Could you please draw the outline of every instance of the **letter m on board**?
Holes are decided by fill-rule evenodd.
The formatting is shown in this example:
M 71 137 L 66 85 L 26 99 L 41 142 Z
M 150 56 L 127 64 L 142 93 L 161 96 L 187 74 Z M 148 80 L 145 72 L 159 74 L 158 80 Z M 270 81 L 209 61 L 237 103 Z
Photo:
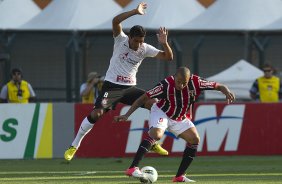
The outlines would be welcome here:
M 194 122 L 201 137 L 201 141 L 197 151 L 201 152 L 203 148 L 204 140 L 205 140 L 208 153 L 209 152 L 219 151 L 220 148 L 225 139 L 224 151 L 237 151 L 238 146 L 240 137 L 241 129 L 243 121 L 244 113 L 245 109 L 245 105 L 229 105 L 225 106 L 221 114 L 217 116 L 216 105 L 202 105 L 197 108 L 195 115 L 195 120 Z

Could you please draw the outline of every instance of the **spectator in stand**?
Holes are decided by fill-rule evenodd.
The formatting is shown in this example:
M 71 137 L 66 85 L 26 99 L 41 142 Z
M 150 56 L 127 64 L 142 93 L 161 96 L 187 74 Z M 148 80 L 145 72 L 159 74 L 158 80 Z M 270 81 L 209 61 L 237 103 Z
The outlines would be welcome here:
M 250 90 L 250 97 L 254 100 L 258 100 L 261 102 L 279 102 L 279 101 L 282 97 L 282 84 L 280 78 L 277 77 L 273 75 L 274 71 L 274 68 L 269 64 L 265 64 L 263 67 L 263 69 L 264 75 L 256 79 L 252 86 Z
M 87 103 L 91 104 L 95 103 L 97 96 L 98 98 L 99 92 L 100 92 L 102 88 L 103 82 L 101 79 L 101 75 L 100 77 L 97 72 L 90 72 L 88 75 L 87 81 L 81 85 L 80 90 L 80 94 L 82 98 L 82 103 Z
M 22 70 L 18 68 L 14 68 L 11 72 L 11 80 L 5 85 L 3 87 L 0 94 L 0 102 L 3 103 L 24 103 L 35 102 L 35 98 L 36 96 L 32 87 L 27 81 L 23 80 Z

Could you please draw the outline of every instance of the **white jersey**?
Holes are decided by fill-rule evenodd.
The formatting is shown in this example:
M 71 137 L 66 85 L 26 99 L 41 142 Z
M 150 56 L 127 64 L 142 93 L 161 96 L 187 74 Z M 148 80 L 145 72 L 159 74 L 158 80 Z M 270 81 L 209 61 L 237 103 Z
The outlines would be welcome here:
M 160 51 L 160 50 L 148 44 L 144 43 L 139 47 L 137 51 L 135 51 L 129 48 L 128 36 L 123 32 L 121 32 L 121 34 L 114 38 L 115 44 L 114 42 L 113 54 L 111 58 L 109 67 L 106 74 L 105 79 L 106 80 L 113 83 L 121 85 L 136 85 L 136 74 L 138 70 L 138 68 L 142 62 L 144 58 L 149 57 L 155 57 Z

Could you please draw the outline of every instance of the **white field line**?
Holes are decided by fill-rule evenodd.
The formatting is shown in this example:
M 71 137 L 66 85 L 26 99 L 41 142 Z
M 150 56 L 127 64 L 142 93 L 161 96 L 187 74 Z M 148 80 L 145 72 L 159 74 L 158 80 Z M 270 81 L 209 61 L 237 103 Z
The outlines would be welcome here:
M 123 171 L 7 171 L 1 172 L 0 170 L 0 175 L 13 174 L 13 175 L 18 174 L 50 174 L 82 174 L 86 175 L 91 174 L 96 174 L 111 173 L 109 174 L 119 173 L 123 174 L 125 172 Z M 164 170 L 160 171 L 157 172 L 161 173 L 174 172 L 176 171 L 170 170 Z
M 2 172 L 0 171 L 0 177 L 4 177 L 2 176 L 1 175 L 25 175 L 44 174 L 62 174 L 79 176 L 90 175 L 95 175 L 96 178 L 98 176 L 94 174 L 112 174 L 119 173 L 123 175 L 124 173 L 124 171 L 8 171 Z M 188 175 L 195 176 L 282 176 L 282 173 L 216 173 L 212 173 L 210 174 L 190 174 Z M 161 170 L 163 171 L 158 171 L 158 173 L 173 173 L 176 171 L 170 170 Z M 117 177 L 116 175 L 114 176 L 110 176 L 113 177 Z M 48 177 L 53 177 L 51 176 L 45 176 Z
M 126 176 L 121 176 L 121 175 L 119 176 L 65 176 L 67 177 L 61 176 L 54 176 L 38 177 L 22 177 L 4 178 L 0 178 L 0 181 L 17 181 L 21 180 L 25 181 L 36 180 L 61 180 L 78 179 L 101 179 L 108 178 L 106 179 L 122 178 L 126 178 Z

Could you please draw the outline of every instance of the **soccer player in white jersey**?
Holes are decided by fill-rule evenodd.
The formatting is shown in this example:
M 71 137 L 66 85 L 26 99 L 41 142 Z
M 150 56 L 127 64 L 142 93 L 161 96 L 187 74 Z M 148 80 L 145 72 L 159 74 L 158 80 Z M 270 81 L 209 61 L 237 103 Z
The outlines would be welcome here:
M 145 93 L 146 91 L 135 87 L 136 83 L 136 74 L 141 63 L 146 57 L 153 57 L 162 60 L 166 60 L 170 61 L 173 60 L 173 52 L 167 41 L 168 31 L 163 27 L 160 28 L 157 37 L 159 42 L 162 46 L 164 50 L 160 50 L 148 44 L 144 43 L 146 33 L 143 27 L 138 25 L 133 26 L 130 30 L 129 37 L 122 30 L 121 22 L 130 17 L 136 15 L 144 15 L 147 7 L 147 3 L 140 3 L 137 8 L 120 14 L 113 18 L 112 22 L 112 26 L 114 41 L 114 48 L 113 53 L 108 70 L 107 71 L 101 94 L 97 97 L 93 111 L 83 120 L 75 138 L 70 146 L 65 152 L 64 156 L 67 161 L 70 161 L 79 147 L 85 135 L 90 131 L 101 116 L 111 109 L 113 109 L 118 102 L 125 104 L 130 105 L 137 99 Z M 156 144 L 150 149 L 162 155 L 166 155 L 169 153 L 158 144 Z M 143 107 L 149 109 L 156 100 L 152 99 L 147 102 Z
M 158 98 L 159 100 L 151 107 L 149 122 L 149 131 L 147 136 L 141 143 L 130 167 L 125 171 L 126 175 L 135 177 L 141 180 L 141 182 L 148 183 L 146 176 L 142 174 L 138 167 L 139 163 L 155 141 L 161 139 L 166 129 L 167 129 L 178 137 L 183 139 L 188 143 L 184 151 L 182 160 L 176 175 L 173 179 L 173 182 L 195 182 L 184 175 L 196 154 L 198 145 L 200 140 L 196 127 L 192 122 L 192 111 L 195 101 L 203 90 L 217 90 L 223 93 L 226 97 L 227 102 L 230 103 L 235 100 L 234 94 L 229 90 L 227 86 L 212 81 L 208 81 L 198 76 L 190 74 L 190 70 L 185 67 L 180 67 L 175 75 L 167 77 L 153 88 L 149 90 L 134 102 L 129 110 L 125 114 L 114 118 L 117 121 L 126 121 L 133 112 L 151 98 Z

